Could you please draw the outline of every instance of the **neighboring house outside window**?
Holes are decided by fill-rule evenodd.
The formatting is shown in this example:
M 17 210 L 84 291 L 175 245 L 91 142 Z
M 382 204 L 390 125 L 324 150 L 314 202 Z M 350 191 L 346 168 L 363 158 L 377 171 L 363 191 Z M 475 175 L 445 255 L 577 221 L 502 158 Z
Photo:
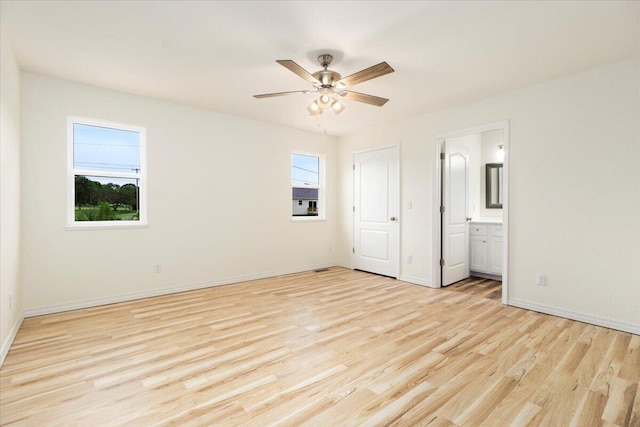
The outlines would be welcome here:
M 68 225 L 72 227 L 90 227 L 146 225 L 145 132 L 144 128 L 79 118 L 68 118 L 69 146 L 69 202 Z
M 312 217 L 318 219 L 324 219 L 324 158 L 320 155 L 292 153 L 292 217 L 299 218 Z
M 317 208 L 318 194 L 318 188 L 299 188 L 293 187 L 293 216 L 317 216 L 318 214 Z

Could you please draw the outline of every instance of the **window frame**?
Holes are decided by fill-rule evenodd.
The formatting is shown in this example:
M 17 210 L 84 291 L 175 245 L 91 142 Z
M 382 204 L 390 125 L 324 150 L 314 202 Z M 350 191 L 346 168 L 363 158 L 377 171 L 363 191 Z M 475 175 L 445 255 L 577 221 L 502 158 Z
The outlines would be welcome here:
M 293 212 L 291 212 L 291 202 L 289 203 L 290 209 L 290 214 L 291 221 L 296 222 L 321 221 L 326 221 L 326 159 L 324 154 L 294 150 L 290 152 L 289 161 L 289 170 L 290 174 L 289 179 L 289 201 L 294 200 L 292 197 L 292 192 L 294 187 L 293 182 L 293 155 L 309 156 L 318 158 L 319 163 L 318 194 L 318 202 L 319 206 L 318 211 L 318 215 L 314 216 L 293 216 Z M 310 186 L 306 188 L 317 188 L 314 186 Z
M 76 116 L 67 116 L 67 123 L 67 211 L 67 229 L 77 230 L 88 229 L 139 228 L 148 227 L 147 218 L 147 174 L 146 151 L 146 128 L 138 126 L 112 122 L 102 120 Z M 74 124 L 76 124 L 135 132 L 139 133 L 140 171 L 130 173 L 88 169 L 74 169 Z M 75 179 L 76 175 L 134 179 L 138 179 L 138 203 L 139 219 L 135 221 L 131 220 L 89 221 L 75 221 Z

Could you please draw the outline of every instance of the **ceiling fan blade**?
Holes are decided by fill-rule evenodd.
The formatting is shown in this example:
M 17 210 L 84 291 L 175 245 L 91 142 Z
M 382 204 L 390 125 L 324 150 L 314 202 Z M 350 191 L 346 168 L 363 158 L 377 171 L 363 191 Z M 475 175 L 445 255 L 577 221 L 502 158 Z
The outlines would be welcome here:
M 304 69 L 292 60 L 276 60 L 278 63 L 288 69 L 302 78 L 306 81 L 313 84 L 314 83 L 321 84 L 321 82 L 310 73 Z
M 385 62 L 383 62 L 373 66 L 350 75 L 344 78 L 336 83 L 341 83 L 347 86 L 352 86 L 374 78 L 375 78 L 394 72 L 394 69 Z
M 306 90 L 302 90 L 300 91 L 293 91 L 283 92 L 273 93 L 254 95 L 254 98 L 258 98 L 259 99 L 264 98 L 281 96 L 297 94 L 306 94 L 314 92 L 312 91 Z
M 340 96 L 350 100 L 361 102 L 372 105 L 378 106 L 382 106 L 390 100 L 388 99 L 375 96 L 351 91 L 346 90 L 339 92 Z

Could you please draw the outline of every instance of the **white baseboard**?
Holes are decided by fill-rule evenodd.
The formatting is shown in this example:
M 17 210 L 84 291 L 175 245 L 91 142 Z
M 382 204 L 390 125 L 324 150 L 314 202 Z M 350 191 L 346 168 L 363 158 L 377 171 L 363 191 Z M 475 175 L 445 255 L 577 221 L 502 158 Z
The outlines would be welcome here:
M 431 281 L 426 280 L 417 278 L 410 276 L 405 275 L 401 275 L 398 280 L 400 280 L 414 284 L 432 288 L 436 288 L 437 287 L 433 285 Z
M 212 287 L 247 281 L 255 280 L 308 271 L 336 266 L 334 263 L 321 264 L 297 268 L 285 269 L 255 274 L 198 283 L 188 284 L 122 295 L 63 304 L 54 305 L 25 309 L 24 317 L 31 317 L 74 310 L 140 299 Z
M 574 311 L 546 305 L 526 301 L 517 299 L 509 298 L 508 305 L 526 309 L 570 319 L 599 326 L 630 333 L 640 335 L 640 325 L 624 322 Z
M 24 320 L 25 316 L 23 311 L 18 317 L 15 322 L 11 329 L 9 334 L 6 339 L 2 344 L 0 352 L 0 367 L 2 366 L 9 351 L 22 324 Z

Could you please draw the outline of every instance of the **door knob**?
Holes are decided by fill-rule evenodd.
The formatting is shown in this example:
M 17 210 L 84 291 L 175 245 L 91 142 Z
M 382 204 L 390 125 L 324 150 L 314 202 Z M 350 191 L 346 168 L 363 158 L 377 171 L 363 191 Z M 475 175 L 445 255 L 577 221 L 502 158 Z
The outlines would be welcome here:
M 390 221 L 396 221 L 396 217 L 394 216 L 392 216 L 388 219 L 390 219 Z
M 467 217 L 466 219 L 467 221 L 471 221 L 473 219 L 471 217 Z

